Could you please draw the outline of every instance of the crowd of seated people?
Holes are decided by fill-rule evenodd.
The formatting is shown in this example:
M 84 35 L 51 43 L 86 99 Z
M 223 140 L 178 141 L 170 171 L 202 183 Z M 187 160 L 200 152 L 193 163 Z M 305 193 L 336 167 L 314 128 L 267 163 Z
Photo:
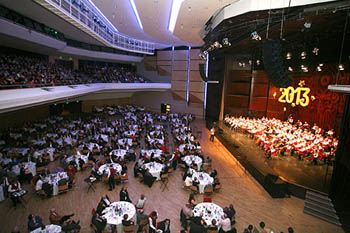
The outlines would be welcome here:
M 287 121 L 283 121 L 276 119 L 260 118 L 262 119 L 253 119 L 241 117 L 225 116 L 225 123 L 233 130 L 240 130 L 245 132 L 253 137 L 258 145 L 263 149 L 268 158 L 274 157 L 288 153 L 292 155 L 296 154 L 300 160 L 304 159 L 312 161 L 316 165 L 320 161 L 327 163 L 334 159 L 338 144 L 338 140 L 335 136 L 333 130 L 326 131 L 315 124 L 311 127 L 307 122 L 303 123 L 300 121 L 294 122 L 293 118 L 289 117 Z
M 81 83 L 85 83 L 88 81 L 83 79 L 79 73 L 60 65 L 52 64 L 48 62 L 43 59 L 23 56 L 13 55 L 6 55 L 0 54 L 0 86 L 4 87 L 8 86 L 35 87 L 77 84 Z
M 132 71 L 126 67 L 113 67 L 115 66 L 106 67 L 98 65 L 84 65 L 78 70 L 73 70 L 61 65 L 50 63 L 43 58 L 26 56 L 11 54 L 13 55 L 0 54 L 0 88 L 4 89 L 9 88 L 41 87 L 62 85 L 83 84 L 95 82 L 96 83 L 145 83 L 149 81 Z
M 145 83 L 148 81 L 142 77 L 129 69 L 126 67 L 105 66 L 99 65 L 83 65 L 80 69 L 84 74 L 88 76 L 93 80 L 97 82 L 108 83 Z

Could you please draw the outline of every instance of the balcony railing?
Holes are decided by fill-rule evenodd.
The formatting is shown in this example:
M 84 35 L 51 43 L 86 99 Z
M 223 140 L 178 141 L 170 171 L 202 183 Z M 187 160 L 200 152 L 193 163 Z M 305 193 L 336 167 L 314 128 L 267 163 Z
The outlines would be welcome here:
M 108 46 L 127 51 L 154 55 L 155 45 L 154 43 L 137 39 L 124 35 L 117 31 L 117 30 L 94 5 L 91 1 L 87 0 L 35 0 L 35 1 L 55 14 L 59 16 L 90 35 L 91 36 Z

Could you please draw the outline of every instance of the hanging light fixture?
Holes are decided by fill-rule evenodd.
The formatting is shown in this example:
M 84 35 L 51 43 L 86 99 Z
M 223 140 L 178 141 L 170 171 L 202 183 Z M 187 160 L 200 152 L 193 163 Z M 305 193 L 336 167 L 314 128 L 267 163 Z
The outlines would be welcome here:
M 338 67 L 340 71 L 344 71 L 344 67 L 341 63 Z
M 301 53 L 301 59 L 306 59 L 306 52 L 304 51 L 302 52 Z
M 292 55 L 289 51 L 286 55 L 286 59 L 289 60 L 292 58 Z
M 319 52 L 319 48 L 315 47 L 312 52 L 317 56 Z

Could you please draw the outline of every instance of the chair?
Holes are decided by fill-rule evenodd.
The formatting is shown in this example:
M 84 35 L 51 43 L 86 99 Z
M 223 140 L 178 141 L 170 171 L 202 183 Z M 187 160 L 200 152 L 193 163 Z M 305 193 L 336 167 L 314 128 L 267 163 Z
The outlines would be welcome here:
M 36 168 L 37 174 L 38 174 L 45 170 L 45 166 L 40 166 L 42 167 L 38 167 Z
M 58 193 L 67 192 L 68 190 L 68 183 L 67 183 L 64 185 L 58 186 Z
M 134 231 L 134 225 L 129 225 L 131 226 L 123 226 L 123 231 L 126 233 L 133 233 Z
M 207 230 L 207 233 L 218 233 L 218 230 Z
M 186 169 L 186 165 L 184 163 L 180 163 L 180 168 L 185 169 Z
M 174 172 L 173 168 L 169 168 L 168 171 L 169 175 L 170 174 Z
M 161 188 L 163 193 L 165 189 L 169 190 L 167 186 L 168 182 L 168 177 L 169 177 L 168 173 L 164 173 L 166 174 L 162 174 L 161 177 L 162 185 L 161 183 L 160 190 Z
M 196 186 L 191 185 L 190 188 L 192 192 L 197 193 L 198 193 L 198 187 Z
M 114 180 L 117 181 L 121 179 L 121 176 L 119 174 L 115 174 L 114 176 Z
M 208 173 L 209 169 L 209 168 L 208 164 L 203 164 L 202 168 L 204 172 Z
M 121 182 L 124 182 L 122 183 L 127 182 L 128 182 L 128 175 L 127 174 L 123 176 L 121 176 Z
M 77 179 L 75 176 L 72 181 L 72 186 L 76 185 Z
M 46 194 L 44 190 L 42 189 L 38 191 L 37 194 L 41 197 L 46 197 Z
M 61 156 L 61 154 L 56 153 L 55 155 L 54 153 L 54 158 L 55 160 Z
M 221 184 L 217 184 L 219 185 L 216 185 L 214 191 L 217 191 L 221 189 Z
M 85 163 L 82 165 L 82 169 L 84 169 L 88 167 L 89 165 L 89 163 Z
M 187 182 L 183 181 L 183 188 L 185 189 L 189 189 L 191 187 L 187 185 L 186 184 L 186 183 Z
M 210 197 L 204 197 L 203 200 L 203 202 L 206 202 L 211 203 L 212 202 L 212 198 Z
M 49 155 L 45 155 L 44 157 L 43 155 L 43 159 L 46 161 L 50 161 L 50 156 Z
M 209 195 L 213 193 L 213 187 L 211 186 L 207 186 L 206 188 L 205 186 L 204 192 L 205 194 L 209 194 Z
M 104 176 L 102 178 L 103 183 L 104 182 L 108 182 L 108 177 Z

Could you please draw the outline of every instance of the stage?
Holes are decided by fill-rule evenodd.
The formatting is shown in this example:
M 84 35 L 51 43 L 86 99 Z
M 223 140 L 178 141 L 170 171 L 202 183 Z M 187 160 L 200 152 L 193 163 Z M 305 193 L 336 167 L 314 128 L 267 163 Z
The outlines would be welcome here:
M 271 182 L 277 185 L 281 185 L 286 194 L 286 196 L 291 195 L 297 196 L 301 198 L 305 198 L 305 193 L 307 189 L 315 190 L 324 193 L 328 193 L 329 186 L 333 169 L 333 166 L 328 166 L 328 173 L 327 170 L 327 165 L 324 165 L 322 161 L 317 165 L 313 165 L 313 163 L 309 161 L 303 160 L 300 161 L 296 155 L 292 156 L 288 155 L 275 157 L 271 159 L 267 159 L 265 153 L 260 147 L 256 145 L 254 140 L 247 135 L 243 133 L 233 131 L 225 125 L 223 121 L 219 121 L 217 125 L 219 129 L 216 136 L 231 153 L 254 178 L 266 188 L 265 186 L 270 186 Z M 328 175 L 326 177 L 326 171 Z

